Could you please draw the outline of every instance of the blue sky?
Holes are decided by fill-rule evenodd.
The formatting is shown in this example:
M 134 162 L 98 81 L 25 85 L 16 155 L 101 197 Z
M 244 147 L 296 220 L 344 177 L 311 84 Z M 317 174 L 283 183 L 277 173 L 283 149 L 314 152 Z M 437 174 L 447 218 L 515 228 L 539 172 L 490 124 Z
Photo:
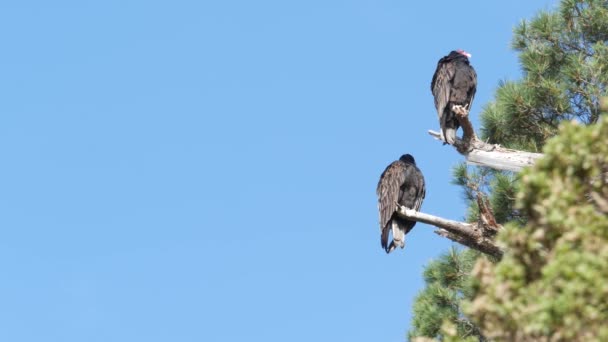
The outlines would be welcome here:
M 471 52 L 479 83 L 472 114 L 490 100 L 499 80 L 519 78 L 518 61 L 509 46 L 513 25 L 544 8 L 552 8 L 554 1 L 440 1 L 415 3 L 403 1 L 258 1 L 8 1 L 0 3 L 0 114 L 0 274 L 0 341 L 403 341 L 410 321 L 412 301 L 422 285 L 423 266 L 453 244 L 433 234 L 431 227 L 420 224 L 406 237 L 406 248 L 387 256 L 380 247 L 375 188 L 382 169 L 405 152 L 413 154 L 426 177 L 427 195 L 422 211 L 461 220 L 465 209 L 458 187 L 450 184 L 452 167 L 462 159 L 452 150 L 431 139 L 425 131 L 438 128 L 429 86 L 438 58 L 459 47 Z

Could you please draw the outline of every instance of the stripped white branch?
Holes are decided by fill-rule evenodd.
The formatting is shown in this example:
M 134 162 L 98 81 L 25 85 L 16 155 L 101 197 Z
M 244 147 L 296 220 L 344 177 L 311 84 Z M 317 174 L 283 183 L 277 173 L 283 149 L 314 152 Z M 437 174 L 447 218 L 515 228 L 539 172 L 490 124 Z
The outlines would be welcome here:
M 467 148 L 462 151 L 458 148 L 466 145 L 462 139 L 457 139 L 454 145 L 459 152 L 465 156 L 467 163 L 474 165 L 490 167 L 494 169 L 518 172 L 523 168 L 534 164 L 537 159 L 543 156 L 543 154 L 509 149 L 503 147 L 499 145 L 485 143 L 475 137 L 469 143 Z M 428 132 L 431 136 L 440 141 L 445 142 L 441 133 L 430 130 Z
M 500 226 L 494 227 L 487 227 L 480 223 L 469 223 L 450 220 L 416 211 L 402 206 L 398 206 L 396 213 L 400 217 L 411 220 L 428 224 L 440 228 L 435 231 L 437 234 L 474 249 L 486 254 L 491 255 L 497 258 L 502 258 L 503 250 L 494 243 L 493 237 Z
M 499 145 L 489 144 L 478 139 L 476 135 L 472 124 L 468 117 L 469 111 L 464 107 L 456 105 L 452 108 L 459 123 L 463 130 L 463 135 L 462 139 L 456 139 L 453 145 L 459 153 L 465 156 L 467 163 L 480 166 L 484 166 L 499 170 L 519 172 L 522 168 L 533 165 L 537 159 L 543 156 L 541 153 L 535 153 L 515 150 L 505 148 Z M 428 131 L 428 133 L 436 139 L 445 142 L 442 134 L 438 132 Z

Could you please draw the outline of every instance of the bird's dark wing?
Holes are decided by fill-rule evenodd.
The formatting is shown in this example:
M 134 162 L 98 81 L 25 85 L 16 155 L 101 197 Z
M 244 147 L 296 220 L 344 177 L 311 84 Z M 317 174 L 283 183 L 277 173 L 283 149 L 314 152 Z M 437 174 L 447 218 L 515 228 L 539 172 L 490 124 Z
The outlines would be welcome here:
M 377 186 L 378 206 L 380 217 L 380 226 L 381 232 L 388 223 L 397 207 L 397 203 L 400 193 L 400 188 L 405 180 L 405 163 L 399 161 L 395 161 L 388 166 L 382 174 Z
M 433 77 L 431 85 L 431 90 L 434 97 L 434 102 L 440 119 L 443 114 L 444 110 L 450 99 L 451 84 L 455 71 L 454 64 L 444 58 L 440 59 Z
M 471 82 L 471 86 L 467 95 L 467 107 L 469 111 L 470 111 L 474 97 L 476 93 L 477 80 L 477 76 L 476 72 L 472 66 L 469 66 L 469 71 L 468 71 Z
M 472 66 L 467 62 L 461 61 L 457 61 L 454 65 L 454 69 L 455 71 L 454 76 L 451 82 L 451 89 L 449 101 L 454 104 L 465 106 L 470 110 L 472 103 L 476 91 L 477 79 L 476 73 Z
M 419 211 L 426 194 L 425 181 L 423 176 L 421 172 L 418 168 L 414 166 L 416 175 L 415 178 L 417 191 L 416 198 L 414 204 L 414 210 Z
M 411 209 L 418 211 L 420 208 L 425 195 L 425 187 L 424 178 L 420 170 L 413 164 L 405 163 L 404 176 L 405 174 L 405 180 L 401 188 L 399 204 Z

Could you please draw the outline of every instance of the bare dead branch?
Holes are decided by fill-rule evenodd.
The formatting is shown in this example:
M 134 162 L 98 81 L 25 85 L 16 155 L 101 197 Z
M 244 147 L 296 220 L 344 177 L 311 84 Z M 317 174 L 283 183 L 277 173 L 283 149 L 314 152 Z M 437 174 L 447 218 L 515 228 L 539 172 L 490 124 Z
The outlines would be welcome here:
M 469 223 L 450 220 L 416 211 L 399 205 L 396 213 L 400 217 L 428 224 L 440 228 L 434 232 L 439 235 L 450 239 L 461 244 L 500 259 L 503 253 L 502 249 L 495 244 L 492 238 L 501 227 L 499 224 L 490 228 L 486 223 Z
M 488 199 L 483 193 L 479 192 L 477 194 L 477 202 L 479 210 L 479 224 L 485 228 L 487 232 L 494 236 L 502 226 L 498 224 L 496 220 L 490 204 Z
M 462 245 L 466 246 L 473 249 L 479 250 L 478 246 L 475 246 L 477 245 L 471 243 L 470 240 L 462 236 L 455 234 L 451 233 L 448 231 L 444 229 L 439 229 L 434 231 L 437 235 L 447 238 Z
M 524 167 L 533 165 L 537 159 L 543 156 L 544 154 L 508 149 L 496 144 L 489 144 L 478 139 L 474 131 L 473 126 L 468 117 L 468 111 L 464 108 L 456 105 L 453 109 L 460 124 L 463 129 L 463 139 L 457 138 L 453 145 L 458 152 L 464 156 L 469 164 L 489 167 L 494 169 L 518 172 Z M 441 133 L 430 130 L 427 132 L 436 139 L 445 142 Z
M 463 136 L 462 140 L 458 140 L 454 145 L 461 154 L 469 152 L 471 147 L 474 142 L 478 140 L 471 122 L 468 118 L 469 111 L 465 108 L 461 106 L 456 105 L 452 107 L 452 109 L 456 115 L 457 120 L 463 129 Z

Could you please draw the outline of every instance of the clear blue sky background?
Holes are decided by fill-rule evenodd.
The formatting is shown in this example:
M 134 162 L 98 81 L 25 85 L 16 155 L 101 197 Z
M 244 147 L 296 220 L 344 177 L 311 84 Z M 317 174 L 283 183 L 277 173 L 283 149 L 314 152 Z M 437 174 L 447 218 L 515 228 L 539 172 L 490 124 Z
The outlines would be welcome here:
M 543 8 L 552 8 L 554 1 L 326 1 L 5 1 L 0 4 L 0 157 L 0 341 L 404 341 L 414 298 L 423 285 L 421 274 L 426 263 L 450 247 L 452 243 L 433 234 L 430 226 L 419 224 L 407 238 L 406 248 L 388 256 L 380 249 L 375 187 L 382 169 L 405 152 L 413 153 L 428 182 L 424 211 L 457 220 L 465 216 L 459 188 L 450 184 L 452 167 L 462 159 L 453 150 L 431 139 L 425 131 L 438 127 L 429 86 L 438 58 L 460 47 L 472 53 L 479 83 L 473 114 L 489 101 L 500 79 L 520 77 L 516 56 L 509 48 L 512 26 Z

